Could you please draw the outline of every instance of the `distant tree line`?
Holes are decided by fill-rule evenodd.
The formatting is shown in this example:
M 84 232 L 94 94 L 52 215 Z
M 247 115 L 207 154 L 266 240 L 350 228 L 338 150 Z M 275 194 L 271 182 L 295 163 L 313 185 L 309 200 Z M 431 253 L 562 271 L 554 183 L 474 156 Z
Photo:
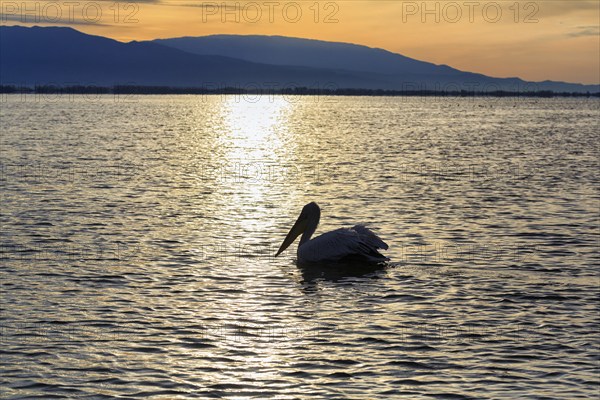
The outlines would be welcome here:
M 277 89 L 271 88 L 266 89 L 256 88 L 249 89 L 237 87 L 205 88 L 201 87 L 138 86 L 130 85 L 118 85 L 105 87 L 78 85 L 68 86 L 42 85 L 31 87 L 11 85 L 0 85 L 0 93 L 8 94 L 14 93 L 51 94 L 127 94 L 136 95 L 185 94 L 198 94 L 209 95 L 213 94 L 260 95 L 304 95 L 309 96 L 313 95 L 328 96 L 430 96 L 471 97 L 475 96 L 496 97 L 600 97 L 600 92 L 593 93 L 573 92 L 535 91 L 478 91 L 456 90 L 447 91 L 425 90 L 394 90 L 372 89 L 336 89 L 297 87 Z

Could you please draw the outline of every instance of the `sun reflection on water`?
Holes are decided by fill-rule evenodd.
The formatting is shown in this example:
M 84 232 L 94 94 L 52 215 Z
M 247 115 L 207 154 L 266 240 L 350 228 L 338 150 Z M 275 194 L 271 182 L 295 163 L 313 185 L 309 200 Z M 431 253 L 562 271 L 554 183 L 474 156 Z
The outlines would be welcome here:
M 281 97 L 272 97 L 263 96 L 253 101 L 235 96 L 231 96 L 226 98 L 222 104 L 224 111 L 226 134 L 221 140 L 223 145 L 227 150 L 226 156 L 229 161 L 243 160 L 248 161 L 276 161 L 276 153 L 280 152 L 283 145 L 282 136 L 288 135 L 286 120 L 288 114 L 294 105 Z

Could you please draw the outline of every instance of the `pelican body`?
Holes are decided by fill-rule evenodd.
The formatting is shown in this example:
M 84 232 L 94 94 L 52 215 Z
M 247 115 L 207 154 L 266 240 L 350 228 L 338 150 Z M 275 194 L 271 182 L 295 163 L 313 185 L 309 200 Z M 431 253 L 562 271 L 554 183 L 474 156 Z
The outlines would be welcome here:
M 378 252 L 378 248 L 388 250 L 388 245 L 384 242 L 374 233 L 363 225 L 356 225 L 351 228 L 342 228 L 331 231 L 311 239 L 320 221 L 320 208 L 314 201 L 303 207 L 301 214 L 287 235 L 275 256 L 280 254 L 293 243 L 298 236 L 302 234 L 297 251 L 297 258 L 299 263 L 312 263 L 358 261 L 374 263 L 390 260 Z

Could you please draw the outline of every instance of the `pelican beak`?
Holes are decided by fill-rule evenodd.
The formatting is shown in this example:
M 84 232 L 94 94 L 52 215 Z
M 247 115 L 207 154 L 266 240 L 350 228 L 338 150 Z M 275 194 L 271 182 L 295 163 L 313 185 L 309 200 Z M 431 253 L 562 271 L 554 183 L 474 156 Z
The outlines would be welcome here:
M 297 237 L 305 231 L 307 224 L 307 219 L 302 216 L 300 216 L 295 223 L 287 235 L 275 256 L 276 257 L 292 244 Z

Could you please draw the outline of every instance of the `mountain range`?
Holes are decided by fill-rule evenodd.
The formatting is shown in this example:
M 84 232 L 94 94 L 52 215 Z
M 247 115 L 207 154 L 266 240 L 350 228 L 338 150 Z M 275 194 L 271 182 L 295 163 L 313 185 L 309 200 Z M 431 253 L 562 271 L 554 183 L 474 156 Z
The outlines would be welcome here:
M 417 60 L 381 49 L 352 44 L 276 36 L 215 35 L 199 37 L 187 37 L 125 43 L 104 37 L 89 35 L 67 27 L 44 27 L 0 26 L 0 84 L 32 87 L 38 85 L 70 86 L 74 85 L 107 86 L 117 85 L 222 88 L 228 87 L 285 89 L 300 86 L 321 89 L 382 89 L 386 90 L 489 91 L 504 90 L 509 91 L 600 92 L 600 86 L 550 81 L 529 82 L 516 78 L 496 78 Z

